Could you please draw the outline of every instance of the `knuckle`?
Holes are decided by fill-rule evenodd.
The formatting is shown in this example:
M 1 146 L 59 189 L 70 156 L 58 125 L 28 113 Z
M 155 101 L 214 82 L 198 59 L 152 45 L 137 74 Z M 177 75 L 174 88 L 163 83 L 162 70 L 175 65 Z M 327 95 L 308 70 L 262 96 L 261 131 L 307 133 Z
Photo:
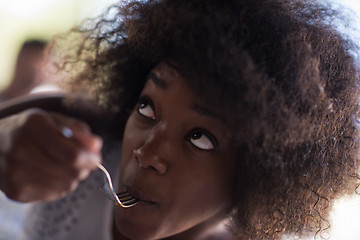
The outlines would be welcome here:
M 49 193 L 42 198 L 46 201 L 55 201 L 60 199 L 66 196 L 67 194 L 67 192 L 63 191 L 57 191 L 55 192 L 56 191 Z
M 79 175 L 79 179 L 82 180 L 86 179 L 90 174 L 90 171 L 84 170 L 82 170 Z
M 76 168 L 78 169 L 82 168 L 91 169 L 95 169 L 97 165 L 95 164 L 98 162 L 100 162 L 100 158 L 98 155 L 92 154 L 82 150 L 78 149 L 67 152 L 69 153 L 68 158 L 69 164 L 72 168 Z
M 56 193 L 53 194 L 49 195 L 48 194 L 46 201 L 53 201 L 61 199 L 65 197 L 68 193 L 66 192 L 60 192 Z
M 64 191 L 68 193 L 75 191 L 78 186 L 79 182 L 78 184 L 78 181 L 74 180 L 75 181 L 70 181 L 66 184 L 65 185 Z

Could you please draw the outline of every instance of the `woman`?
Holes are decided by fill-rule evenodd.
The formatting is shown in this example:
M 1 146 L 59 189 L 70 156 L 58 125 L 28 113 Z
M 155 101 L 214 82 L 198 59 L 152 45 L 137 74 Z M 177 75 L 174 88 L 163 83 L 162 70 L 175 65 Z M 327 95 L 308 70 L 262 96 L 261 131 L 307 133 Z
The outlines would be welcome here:
M 218 1 L 164 1 L 130 2 L 119 8 L 112 21 L 105 17 L 92 29 L 79 29 L 85 38 L 80 40 L 79 49 L 70 49 L 62 67 L 73 74 L 69 86 L 72 91 L 86 92 L 110 113 L 84 117 L 86 122 L 98 118 L 103 120 L 102 124 L 92 125 L 93 130 L 105 138 L 104 147 L 113 142 L 123 141 L 119 179 L 119 192 L 125 190 L 140 200 L 138 204 L 129 209 L 115 208 L 113 239 L 278 239 L 286 234 L 295 233 L 300 236 L 313 232 L 319 235 L 329 227 L 328 215 L 334 200 L 345 194 L 355 192 L 358 164 L 357 154 L 358 132 L 356 121 L 358 117 L 358 71 L 349 52 L 351 45 L 327 22 L 334 13 L 321 5 L 308 4 L 304 1 L 244 0 L 222 2 Z M 25 150 L 24 143 L 30 142 L 21 132 L 28 133 L 27 138 L 37 139 L 36 149 L 42 149 L 32 154 L 44 154 L 37 163 L 48 163 L 47 168 L 37 167 L 37 179 L 32 182 L 15 184 L 5 190 L 11 198 L 25 201 L 54 200 L 74 190 L 79 182 L 87 177 L 100 161 L 101 140 L 82 123 L 65 116 L 46 112 L 36 113 L 32 110 L 15 115 L 14 119 L 23 119 L 17 124 L 11 121 L 8 136 L 15 136 L 3 152 L 8 153 L 7 169 L 20 169 L 14 162 L 27 162 L 27 156 L 13 154 Z M 58 133 L 61 126 L 68 126 L 75 134 L 70 140 Z M 30 171 L 22 169 L 19 175 L 26 176 Z M 50 138 L 57 143 L 45 147 Z M 47 176 L 47 184 L 41 183 L 42 176 Z M 49 130 L 38 134 L 40 126 Z M 23 185 L 31 189 L 26 195 Z M 44 109 L 60 111 L 58 107 Z M 72 153 L 62 157 L 62 152 Z M 117 156 L 111 160 L 120 161 Z M 17 182 L 14 176 L 10 182 Z M 94 217 L 92 221 L 102 221 Z

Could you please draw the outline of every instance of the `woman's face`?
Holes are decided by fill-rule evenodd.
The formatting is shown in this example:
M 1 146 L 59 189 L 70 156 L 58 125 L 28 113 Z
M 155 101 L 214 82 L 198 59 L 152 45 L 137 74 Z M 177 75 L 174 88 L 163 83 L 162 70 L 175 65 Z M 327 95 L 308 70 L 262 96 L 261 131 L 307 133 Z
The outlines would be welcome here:
M 182 239 L 192 239 L 210 229 L 223 220 L 232 202 L 234 183 L 234 172 L 235 150 L 229 132 L 221 116 L 189 89 L 184 79 L 170 66 L 162 63 L 152 70 L 147 81 L 136 106 L 129 118 L 124 132 L 120 180 L 120 191 L 126 190 L 139 199 L 139 203 L 131 208 L 116 208 L 116 226 L 122 234 L 132 239 L 157 239 L 176 235 Z

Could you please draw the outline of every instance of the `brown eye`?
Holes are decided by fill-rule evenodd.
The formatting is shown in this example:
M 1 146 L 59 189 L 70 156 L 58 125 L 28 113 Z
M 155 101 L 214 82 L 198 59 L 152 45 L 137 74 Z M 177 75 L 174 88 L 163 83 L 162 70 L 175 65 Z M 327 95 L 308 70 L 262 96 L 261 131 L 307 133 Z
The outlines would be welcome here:
M 155 113 L 151 104 L 149 100 L 147 99 L 141 98 L 143 99 L 139 99 L 138 107 L 137 110 L 140 115 L 150 119 L 155 120 Z
M 191 131 L 186 138 L 188 141 L 196 147 L 202 150 L 210 150 L 214 149 L 216 145 L 216 141 L 214 137 L 211 134 L 204 130 L 200 129 L 195 129 Z

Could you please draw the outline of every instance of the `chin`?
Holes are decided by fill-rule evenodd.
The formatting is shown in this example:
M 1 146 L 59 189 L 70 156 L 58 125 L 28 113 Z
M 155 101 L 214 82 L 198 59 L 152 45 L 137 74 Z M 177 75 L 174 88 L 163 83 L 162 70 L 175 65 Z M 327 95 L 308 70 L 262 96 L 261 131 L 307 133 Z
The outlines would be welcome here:
M 120 226 L 116 225 L 117 229 L 119 232 L 121 236 L 126 237 L 126 239 L 137 240 L 150 240 L 159 239 L 159 237 L 156 237 L 156 234 L 150 233 L 146 233 L 148 232 L 137 229 L 131 229 L 123 227 L 118 227 Z M 122 237 L 121 239 L 123 239 Z
M 118 239 L 124 239 L 125 236 L 127 239 L 136 240 L 152 240 L 162 238 L 157 235 L 157 229 L 160 225 L 157 223 L 153 222 L 153 226 L 139 226 L 139 224 L 135 224 L 125 217 L 121 216 L 120 214 L 116 214 L 115 217 L 115 226 L 119 235 L 123 237 Z

